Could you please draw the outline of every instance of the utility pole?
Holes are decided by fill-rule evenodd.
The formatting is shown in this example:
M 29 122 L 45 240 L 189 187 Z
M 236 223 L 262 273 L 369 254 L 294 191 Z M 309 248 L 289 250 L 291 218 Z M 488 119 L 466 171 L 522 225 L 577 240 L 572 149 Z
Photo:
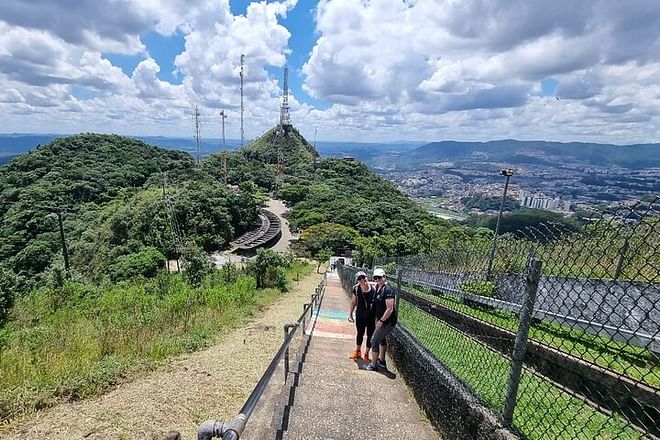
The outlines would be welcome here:
M 58 208 L 56 212 L 58 219 L 59 225 L 60 237 L 62 245 L 65 268 L 65 270 L 68 278 L 69 270 L 70 270 L 68 252 L 64 233 L 63 224 L 62 208 Z
M 506 195 L 509 183 L 510 178 L 513 174 L 513 169 L 502 169 L 500 172 L 500 176 L 501 175 L 506 177 L 502 200 L 501 203 L 497 219 L 496 227 L 488 263 L 487 275 L 487 279 L 490 280 L 492 275 L 492 268 L 496 250 L 501 218 L 505 203 L 506 199 Z
M 240 127 L 241 143 L 241 147 L 245 146 L 244 145 L 244 74 L 245 76 L 244 67 L 244 59 L 245 55 L 241 53 L 240 62 Z
M 200 138 L 201 134 L 200 121 L 200 115 L 197 104 L 195 105 L 194 112 L 195 134 L 196 144 L 196 167 L 199 168 L 201 167 L 200 154 Z

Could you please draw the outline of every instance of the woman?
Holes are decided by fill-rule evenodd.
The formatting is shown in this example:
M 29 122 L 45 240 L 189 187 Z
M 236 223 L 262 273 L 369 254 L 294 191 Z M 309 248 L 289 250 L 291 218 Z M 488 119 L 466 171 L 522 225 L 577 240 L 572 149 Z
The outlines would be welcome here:
M 357 283 L 353 288 L 353 294 L 348 318 L 349 322 L 355 322 L 357 330 L 356 343 L 356 349 L 349 355 L 350 359 L 359 359 L 361 356 L 361 348 L 364 336 L 365 330 L 367 335 L 365 352 L 364 357 L 365 362 L 369 362 L 369 353 L 371 346 L 371 339 L 373 335 L 375 327 L 375 319 L 372 308 L 373 297 L 375 292 L 374 287 L 368 282 L 366 273 L 359 271 L 356 274 Z M 354 321 L 353 317 L 353 311 L 356 310 Z
M 392 332 L 397 322 L 396 299 L 396 292 L 386 284 L 386 275 L 383 269 L 378 268 L 374 270 L 373 278 L 376 283 L 373 305 L 376 321 L 375 326 L 376 328 L 371 341 L 372 358 L 371 363 L 366 366 L 366 370 L 376 371 L 380 368 L 387 370 L 385 356 L 387 349 L 386 340 L 386 336 Z

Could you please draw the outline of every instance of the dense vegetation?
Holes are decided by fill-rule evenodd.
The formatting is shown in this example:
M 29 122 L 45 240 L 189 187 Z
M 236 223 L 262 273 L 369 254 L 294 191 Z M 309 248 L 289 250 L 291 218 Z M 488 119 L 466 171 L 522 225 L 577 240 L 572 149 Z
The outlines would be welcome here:
M 221 248 L 237 235 L 248 229 L 256 214 L 257 200 L 247 191 L 232 192 L 206 172 L 195 170 L 191 157 L 185 153 L 160 149 L 131 138 L 108 135 L 85 134 L 56 140 L 21 156 L 0 168 L 0 234 L 3 238 L 0 248 L 0 262 L 5 269 L 12 272 L 15 291 L 26 292 L 55 275 L 62 267 L 62 246 L 58 226 L 57 211 L 61 213 L 73 273 L 86 279 L 96 281 L 108 276 L 116 281 L 140 274 L 153 275 L 158 267 L 164 267 L 165 257 L 180 257 L 183 251 L 182 241 L 209 250 Z M 164 186 L 165 174 L 168 185 Z
M 329 253 L 336 254 L 346 249 L 357 249 L 357 262 L 370 264 L 375 256 L 415 254 L 446 247 L 455 242 L 489 234 L 488 230 L 455 226 L 444 220 L 432 216 L 399 191 L 393 185 L 369 170 L 363 163 L 349 159 L 319 158 L 315 150 L 293 127 L 283 136 L 278 136 L 276 128 L 271 130 L 241 150 L 227 154 L 228 182 L 243 186 L 253 184 L 265 191 L 273 191 L 292 208 L 289 220 L 290 227 L 301 235 L 298 251 L 316 257 Z M 222 155 L 216 155 L 207 159 L 205 167 L 218 179 L 222 179 Z M 277 173 L 278 151 L 282 154 L 282 173 Z
M 18 298 L 12 314 L 14 318 L 0 330 L 0 423 L 17 416 L 66 400 L 74 400 L 102 392 L 134 371 L 152 368 L 167 357 L 204 347 L 211 343 L 218 332 L 243 323 L 257 309 L 269 303 L 295 278 L 310 272 L 312 265 L 285 259 L 267 250 L 252 265 L 246 274 L 231 266 L 225 266 L 222 270 L 210 272 L 196 285 L 183 276 L 162 271 L 153 279 L 138 278 L 118 283 L 103 283 L 99 285 L 69 281 L 60 286 L 42 286 L 28 295 Z M 258 282 L 263 289 L 259 290 L 252 271 L 266 275 Z
M 463 202 L 465 211 L 469 211 L 473 209 L 476 209 L 480 211 L 498 211 L 501 205 L 502 200 L 501 197 L 488 196 L 483 194 L 478 193 L 464 198 L 461 201 Z M 520 201 L 508 196 L 505 200 L 504 207 L 504 211 L 513 211 L 520 208 Z

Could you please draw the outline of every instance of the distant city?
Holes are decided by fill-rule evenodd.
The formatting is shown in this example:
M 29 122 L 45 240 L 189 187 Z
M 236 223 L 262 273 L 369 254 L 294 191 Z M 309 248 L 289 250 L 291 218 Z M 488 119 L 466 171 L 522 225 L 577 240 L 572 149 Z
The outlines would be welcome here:
M 604 205 L 631 204 L 660 192 L 660 168 L 637 170 L 612 166 L 604 167 L 564 164 L 555 166 L 525 164 L 515 167 L 506 196 L 517 201 L 519 206 L 567 213 L 580 209 L 589 209 Z M 495 212 L 495 209 L 482 209 L 466 206 L 466 202 L 476 194 L 498 201 L 503 197 L 504 178 L 498 174 L 498 167 L 504 164 L 484 162 L 468 164 L 439 163 L 433 166 L 409 170 L 378 170 L 381 175 L 395 184 L 400 190 L 428 208 L 430 212 L 445 218 L 459 218 L 471 213 Z

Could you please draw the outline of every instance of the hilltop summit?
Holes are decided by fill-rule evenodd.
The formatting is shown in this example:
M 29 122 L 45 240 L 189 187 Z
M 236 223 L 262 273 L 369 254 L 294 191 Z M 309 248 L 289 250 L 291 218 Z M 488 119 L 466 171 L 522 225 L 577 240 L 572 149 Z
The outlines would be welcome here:
M 244 151 L 248 157 L 270 164 L 277 164 L 278 160 L 278 150 L 282 152 L 284 163 L 288 165 L 301 162 L 308 163 L 312 163 L 315 157 L 319 157 L 319 154 L 313 146 L 301 135 L 297 129 L 292 126 L 287 125 L 284 130 L 280 131 L 280 126 L 273 127 L 261 136 L 244 147 Z

